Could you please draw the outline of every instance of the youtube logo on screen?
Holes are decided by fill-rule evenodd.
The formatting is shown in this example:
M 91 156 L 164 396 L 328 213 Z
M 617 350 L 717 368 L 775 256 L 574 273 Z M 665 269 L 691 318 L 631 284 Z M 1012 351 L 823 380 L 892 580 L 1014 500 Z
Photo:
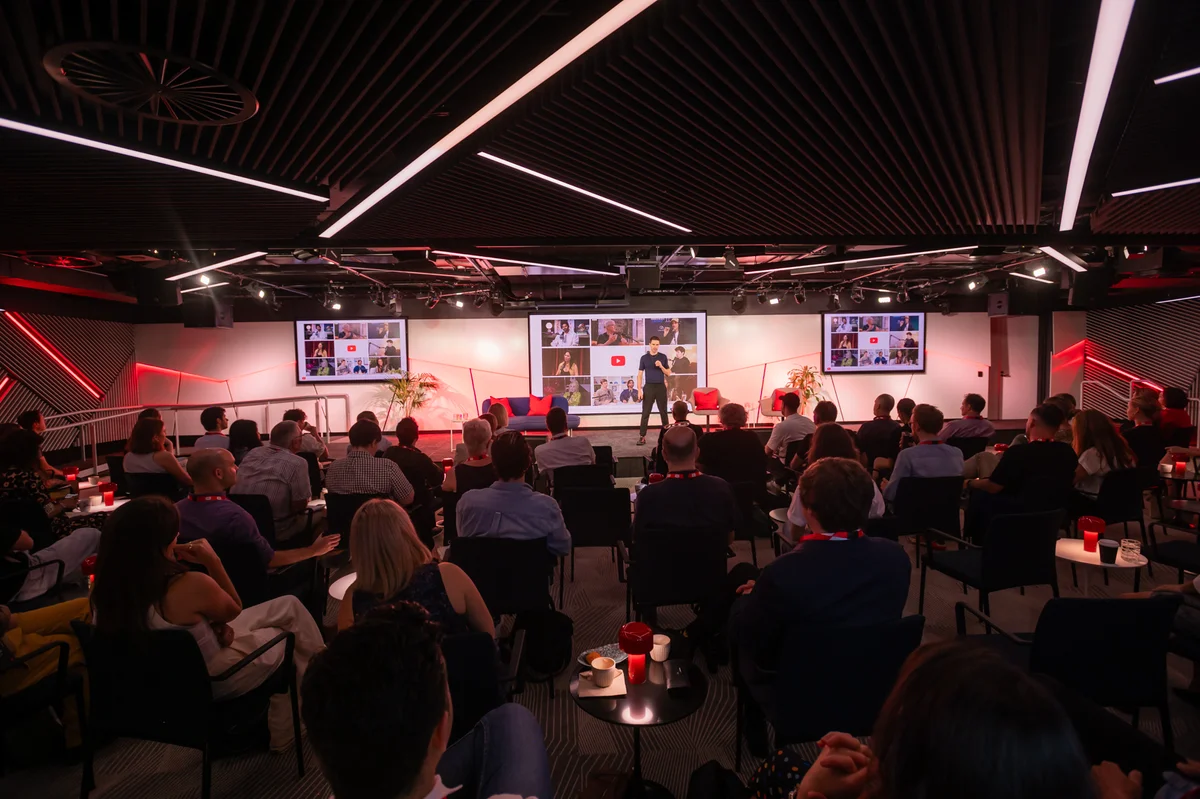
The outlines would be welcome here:
M 357 350 L 357 346 L 353 344 L 350 344 L 346 346 L 346 351 L 349 352 L 356 352 Z
M 624 355 L 615 355 L 611 357 L 611 365 L 615 367 L 624 366 L 626 363 L 626 359 Z
M 876 345 L 880 344 L 881 339 L 878 335 L 869 336 L 867 340 L 869 345 Z

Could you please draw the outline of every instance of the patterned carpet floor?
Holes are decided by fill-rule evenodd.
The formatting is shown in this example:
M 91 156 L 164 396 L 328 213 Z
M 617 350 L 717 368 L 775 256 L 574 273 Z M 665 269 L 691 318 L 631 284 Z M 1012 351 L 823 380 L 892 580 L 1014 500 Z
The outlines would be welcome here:
M 569 697 L 569 672 L 557 678 L 553 700 L 546 684 L 530 684 L 518 699 L 542 721 L 557 798 L 579 797 L 589 773 L 626 771 L 632 767 L 632 737 L 630 731 L 603 723 L 578 710 Z M 711 678 L 706 704 L 691 717 L 674 725 L 647 731 L 643 736 L 644 774 L 683 798 L 690 772 L 712 758 L 732 768 L 734 733 L 734 693 L 727 666 Z M 104 747 L 96 757 L 98 789 L 91 796 L 109 799 L 173 799 L 200 795 L 200 753 L 168 746 L 123 740 Z M 574 619 L 576 650 L 583 651 L 614 640 L 624 617 L 624 591 L 607 550 L 579 550 L 576 580 L 566 585 L 566 612 Z M 328 798 L 329 791 L 306 744 L 306 775 L 298 780 L 293 757 L 259 753 L 217 760 L 213 769 L 213 796 L 225 799 L 273 799 L 277 797 Z M 47 722 L 8 731 L 8 776 L 0 780 L 0 797 L 66 798 L 79 796 L 80 766 L 63 764 L 61 758 L 48 754 L 54 735 Z M 930 572 L 926 604 L 925 641 L 941 640 L 954 635 L 953 604 L 964 599 L 960 586 L 942 575 Z M 1014 590 L 992 595 L 993 615 L 1010 630 L 1032 631 L 1043 603 L 1051 596 L 1048 588 L 1032 588 L 1023 596 Z M 1173 698 L 1172 713 L 1178 749 L 1185 755 L 1200 756 L 1200 717 L 1195 708 Z M 1131 575 L 1117 574 L 1106 587 L 1097 574 L 1090 587 L 1092 597 L 1113 596 L 1132 590 Z M 660 613 L 663 626 L 683 628 L 692 617 L 685 608 Z M 1191 664 L 1173 658 L 1170 665 L 1172 686 L 1187 685 Z M 1142 730 L 1161 740 L 1156 712 L 1142 713 Z M 913 570 L 907 613 L 916 612 L 919 571 Z M 1070 568 L 1059 569 L 1063 596 L 1081 595 L 1071 587 Z M 1161 566 L 1152 578 L 1144 578 L 1143 587 L 1172 580 L 1174 575 Z M 768 541 L 758 542 L 760 566 L 772 558 Z M 756 764 L 746 751 L 743 757 L 743 775 L 748 775 Z M 738 560 L 749 560 L 748 544 L 738 543 Z M 328 620 L 336 619 L 337 603 L 330 601 Z M 977 599 L 973 590 L 968 600 L 974 605 Z

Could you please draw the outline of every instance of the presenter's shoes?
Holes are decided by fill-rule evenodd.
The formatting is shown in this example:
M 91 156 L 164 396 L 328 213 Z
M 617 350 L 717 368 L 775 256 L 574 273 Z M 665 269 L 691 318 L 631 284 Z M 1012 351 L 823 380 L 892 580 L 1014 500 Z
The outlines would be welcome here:
M 645 437 L 639 437 L 637 444 L 639 446 L 645 445 L 646 441 Z

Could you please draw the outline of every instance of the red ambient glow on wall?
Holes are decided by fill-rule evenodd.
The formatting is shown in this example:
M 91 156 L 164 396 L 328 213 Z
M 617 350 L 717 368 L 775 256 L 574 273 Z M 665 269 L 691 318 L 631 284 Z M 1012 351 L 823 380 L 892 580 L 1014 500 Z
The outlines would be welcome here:
M 56 348 L 24 318 L 15 312 L 4 311 L 4 316 L 24 335 L 56 363 L 86 391 L 97 400 L 102 397 L 102 391 L 90 380 L 62 353 Z

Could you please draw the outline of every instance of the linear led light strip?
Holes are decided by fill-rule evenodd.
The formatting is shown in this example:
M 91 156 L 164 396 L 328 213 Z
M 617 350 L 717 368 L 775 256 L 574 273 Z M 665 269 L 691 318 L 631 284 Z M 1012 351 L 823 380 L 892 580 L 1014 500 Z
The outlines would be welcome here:
M 1085 353 L 1084 361 L 1093 363 L 1102 368 L 1112 373 L 1126 378 L 1134 382 L 1142 384 L 1156 389 L 1162 393 L 1163 387 L 1158 384 L 1148 380 L 1140 378 L 1133 374 L 1113 365 Z
M 1109 93 L 1135 0 L 1102 0 L 1069 169 L 1060 224 L 1060 231 L 1069 231 L 1074 227 L 1090 159 Z
M 280 185 L 274 184 L 227 172 L 123 147 L 31 125 L 0 117 L 0 127 L 129 157 L 214 177 L 318 202 L 328 202 L 329 198 Z
M 797 264 L 789 266 L 759 270 L 746 270 L 745 275 L 753 275 L 766 274 L 783 271 L 789 271 L 837 265 L 860 263 L 879 260 L 902 259 L 914 256 L 971 250 L 976 249 L 978 245 L 971 245 L 953 248 L 943 248 L 931 250 L 902 253 L 887 255 L 873 256 L 808 264 Z
M 690 229 L 611 199 L 566 182 L 490 154 L 482 151 L 476 154 L 486 159 L 586 196 L 671 227 L 686 233 L 692 232 Z
M 622 0 L 609 11 L 523 76 L 433 145 L 319 234 L 322 238 L 331 238 L 375 205 L 462 141 L 611 34 L 655 2 L 655 0 Z
M 0 403 L 6 398 L 8 394 L 15 386 L 15 381 L 7 375 L 0 379 Z
M 84 389 L 96 399 L 100 399 L 102 395 L 98 387 L 79 370 L 25 319 L 15 312 L 5 311 L 4 316 L 21 332 L 32 342 L 55 362 Z
M 1200 67 L 1196 67 L 1190 69 L 1158 78 L 1153 81 L 1154 85 L 1158 85 L 1193 76 L 1200 75 Z
M 1121 197 L 1141 193 L 1185 186 L 1200 183 L 1200 178 L 1191 178 L 1172 182 L 1125 190 L 1112 193 L 1112 197 Z
M 520 260 L 486 255 L 471 254 L 437 250 L 433 250 L 432 254 L 447 256 L 490 261 L 528 266 L 556 269 L 615 277 L 617 273 L 581 267 L 558 265 Z
M 1052 285 L 1053 281 L 1026 273 L 1021 271 L 1013 271 L 1006 274 L 1028 280 Z
M 227 266 L 232 265 L 267 255 L 267 251 L 256 251 L 217 263 L 166 278 L 167 280 L 174 281 L 200 274 Z
M 1062 263 L 1076 272 L 1086 272 L 1085 268 L 1074 261 L 1066 255 L 1054 248 L 1046 246 L 1038 247 L 1044 254 L 1048 255 Z
M 206 289 L 212 289 L 217 287 L 230 285 L 227 280 L 222 282 L 209 284 L 180 290 L 181 294 L 205 290 Z
M 1200 295 L 1194 295 L 1190 296 L 1156 301 L 1156 304 L 1166 304 L 1184 301 L 1189 300 L 1200 299 Z

